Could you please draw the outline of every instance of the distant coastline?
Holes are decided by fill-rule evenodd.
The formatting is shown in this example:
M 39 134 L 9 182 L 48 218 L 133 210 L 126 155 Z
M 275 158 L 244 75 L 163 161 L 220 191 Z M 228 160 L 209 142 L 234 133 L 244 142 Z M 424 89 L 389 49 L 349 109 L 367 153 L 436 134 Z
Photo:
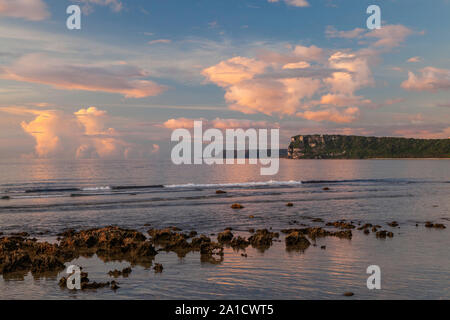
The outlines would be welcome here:
M 450 159 L 450 139 L 421 139 L 386 137 L 376 137 L 333 135 L 299 135 L 291 138 L 291 141 L 287 150 L 287 158 L 290 159 L 392 159 Z

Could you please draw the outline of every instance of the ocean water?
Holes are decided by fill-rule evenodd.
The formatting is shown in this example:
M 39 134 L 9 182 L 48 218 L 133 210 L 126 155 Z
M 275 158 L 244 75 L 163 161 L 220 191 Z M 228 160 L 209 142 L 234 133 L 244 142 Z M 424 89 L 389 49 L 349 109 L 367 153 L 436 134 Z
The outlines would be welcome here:
M 0 198 L 7 195 L 10 200 L 0 200 L 0 232 L 7 234 L 24 231 L 41 240 L 54 241 L 57 233 L 69 228 L 78 229 L 114 225 L 146 231 L 150 226 L 157 228 L 176 226 L 186 231 L 194 230 L 207 235 L 216 234 L 226 227 L 232 227 L 235 234 L 249 237 L 248 229 L 272 228 L 274 232 L 286 228 L 301 227 L 292 222 L 323 226 L 310 220 L 317 217 L 329 222 L 344 219 L 355 222 L 378 224 L 395 233 L 393 239 L 376 239 L 375 234 L 366 235 L 354 229 L 352 241 L 330 237 L 317 240 L 317 246 L 311 246 L 304 252 L 286 251 L 283 239 L 264 252 L 248 247 L 247 258 L 227 247 L 221 264 L 202 263 L 199 253 L 191 253 L 182 258 L 173 253 L 159 253 L 154 260 L 164 265 L 164 273 L 156 274 L 147 266 L 135 266 L 129 278 L 118 278 L 120 290 L 100 289 L 95 291 L 71 292 L 59 288 L 57 282 L 64 272 L 35 279 L 31 274 L 9 277 L 0 275 L 0 299 L 216 299 L 342 299 L 345 291 L 355 292 L 353 299 L 450 299 L 450 160 L 280 160 L 280 172 L 274 176 L 261 176 L 257 165 L 175 166 L 165 159 L 151 161 L 137 160 L 120 161 L 88 160 L 65 161 L 39 160 L 0 161 Z M 93 281 L 110 281 L 107 271 L 128 266 L 126 262 L 115 261 L 105 264 L 94 256 L 67 263 L 81 265 Z M 366 285 L 368 265 L 381 266 L 382 290 L 369 290 Z M 441 230 L 424 228 L 424 221 L 446 224 L 448 229 Z M 230 205 L 237 202 L 246 206 L 241 210 L 231 210 Z M 395 220 L 401 228 L 389 228 L 386 223 Z M 227 194 L 215 194 L 217 189 L 226 190 Z M 286 202 L 292 202 L 294 207 L 285 207 Z

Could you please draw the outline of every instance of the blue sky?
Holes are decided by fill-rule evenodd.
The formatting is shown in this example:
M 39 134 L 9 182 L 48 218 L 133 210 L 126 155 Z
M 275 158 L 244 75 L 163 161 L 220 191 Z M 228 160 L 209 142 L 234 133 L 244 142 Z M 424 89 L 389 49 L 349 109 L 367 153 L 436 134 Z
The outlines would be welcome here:
M 149 156 L 169 143 L 171 130 L 178 126 L 189 127 L 193 119 L 203 119 L 209 126 L 280 127 L 283 139 L 302 133 L 331 133 L 446 138 L 450 135 L 450 0 L 391 0 L 379 1 L 337 0 L 226 0 L 183 1 L 167 0 L 83 0 L 75 1 L 47 0 L 0 0 L 0 121 L 0 150 L 4 156 L 54 157 L 86 157 Z M 82 30 L 67 30 L 66 25 L 66 7 L 72 4 L 78 4 L 82 9 Z M 366 9 L 371 3 L 381 6 L 382 28 L 378 31 L 367 30 Z M 66 127 L 58 125 L 64 121 L 71 123 Z M 68 127 L 77 134 L 67 134 Z

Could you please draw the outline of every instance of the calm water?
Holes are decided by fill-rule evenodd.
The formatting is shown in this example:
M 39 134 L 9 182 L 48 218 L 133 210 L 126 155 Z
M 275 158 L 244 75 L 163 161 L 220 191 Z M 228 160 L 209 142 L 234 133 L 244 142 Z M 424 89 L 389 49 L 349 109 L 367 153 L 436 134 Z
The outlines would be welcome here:
M 295 220 L 311 225 L 310 216 L 332 221 L 343 219 L 379 224 L 389 230 L 385 223 L 395 220 L 400 223 L 400 229 L 394 229 L 394 239 L 379 240 L 354 229 L 352 240 L 332 238 L 317 239 L 317 247 L 310 246 L 304 253 L 286 251 L 284 242 L 277 242 L 268 250 L 261 252 L 248 247 L 246 259 L 228 247 L 221 265 L 202 263 L 197 252 L 180 259 L 174 254 L 159 253 L 154 261 L 164 264 L 164 272 L 159 274 L 137 265 L 128 279 L 119 278 L 120 289 L 114 292 L 109 289 L 73 293 L 58 288 L 57 281 L 63 274 L 37 279 L 30 276 L 0 279 L 0 299 L 40 298 L 57 299 L 121 299 L 125 298 L 150 299 L 218 299 L 341 299 L 343 292 L 352 291 L 358 299 L 450 299 L 450 227 L 444 230 L 426 229 L 422 223 L 429 220 L 450 226 L 450 160 L 281 160 L 279 174 L 271 177 L 259 176 L 259 166 L 248 165 L 196 166 L 173 166 L 169 161 L 113 161 L 85 160 L 56 162 L 48 160 L 4 161 L 0 162 L 0 196 L 9 195 L 11 200 L 0 200 L 0 231 L 6 234 L 23 231 L 43 240 L 54 240 L 57 233 L 68 228 L 87 228 L 114 224 L 146 231 L 145 223 L 156 227 L 177 226 L 184 230 L 194 230 L 205 234 L 218 233 L 228 226 L 247 238 L 249 228 L 271 228 L 275 231 L 292 226 L 288 222 Z M 96 258 L 83 258 L 74 262 L 84 267 L 93 281 L 108 281 L 107 271 L 129 265 L 122 262 L 104 264 Z M 382 273 L 382 290 L 368 290 L 366 286 L 366 268 L 370 265 L 380 265 Z M 243 204 L 244 210 L 234 211 L 229 206 L 236 202 Z M 227 194 L 215 195 L 217 189 L 227 190 Z M 285 202 L 293 202 L 295 207 L 287 208 Z M 329 187 L 330 191 L 323 191 L 322 187 Z M 319 249 L 326 244 L 327 250 Z

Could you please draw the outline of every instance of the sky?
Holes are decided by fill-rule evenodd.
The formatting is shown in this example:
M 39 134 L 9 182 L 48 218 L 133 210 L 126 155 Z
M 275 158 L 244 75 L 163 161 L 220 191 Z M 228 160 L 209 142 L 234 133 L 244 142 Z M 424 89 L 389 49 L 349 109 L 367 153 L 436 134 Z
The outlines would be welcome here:
M 450 0 L 371 0 L 135 0 L 0 0 L 0 158 L 148 158 L 170 146 L 170 134 L 177 128 L 192 128 L 194 120 L 202 120 L 205 128 L 280 128 L 280 146 L 287 145 L 291 136 L 302 134 L 341 134 L 427 138 L 450 138 Z M 368 5 L 380 5 L 382 22 L 381 29 L 369 30 L 366 25 Z M 76 4 L 82 9 L 80 30 L 68 30 L 66 7 Z

